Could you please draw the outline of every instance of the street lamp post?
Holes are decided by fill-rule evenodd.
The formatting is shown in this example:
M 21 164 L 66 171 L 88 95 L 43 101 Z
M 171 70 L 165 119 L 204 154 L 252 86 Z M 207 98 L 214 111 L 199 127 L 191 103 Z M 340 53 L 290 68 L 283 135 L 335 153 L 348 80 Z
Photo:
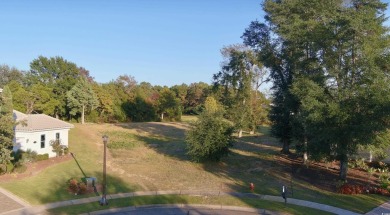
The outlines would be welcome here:
M 103 167 L 103 182 L 102 193 L 103 191 L 102 197 L 100 201 L 100 205 L 108 205 L 108 202 L 106 196 L 107 181 L 106 180 L 106 151 L 108 139 L 108 137 L 107 135 L 103 135 L 102 137 L 104 145 L 104 150 Z

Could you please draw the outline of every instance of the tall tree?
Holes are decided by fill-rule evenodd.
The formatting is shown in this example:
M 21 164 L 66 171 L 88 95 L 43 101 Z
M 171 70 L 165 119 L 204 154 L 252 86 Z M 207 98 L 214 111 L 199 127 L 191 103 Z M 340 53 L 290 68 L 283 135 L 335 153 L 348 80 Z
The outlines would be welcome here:
M 13 106 L 12 103 L 12 95 L 10 89 L 6 85 L 0 94 L 0 150 L 0 167 L 3 173 L 7 171 L 6 167 L 8 163 L 12 160 L 12 157 L 10 156 L 13 144 L 14 132 Z
M 90 111 L 97 107 L 98 103 L 98 101 L 90 83 L 84 78 L 79 78 L 78 82 L 74 85 L 74 86 L 67 94 L 67 105 L 69 109 L 72 116 L 75 116 L 80 113 L 81 115 L 81 121 L 83 125 L 85 121 L 84 119 L 85 113 L 86 111 Z
M 158 111 L 161 117 L 161 120 L 167 120 L 165 119 L 180 121 L 181 119 L 181 113 L 182 115 L 181 109 L 180 100 L 176 97 L 174 92 L 169 89 L 169 88 L 166 87 L 161 90 L 160 95 L 158 101 Z
M 202 106 L 206 98 L 210 92 L 209 88 L 210 88 L 208 84 L 203 82 L 200 82 L 196 83 L 192 83 L 188 86 L 187 93 L 185 98 L 186 102 L 184 108 L 184 112 L 187 114 L 198 114 L 201 112 Z
M 377 0 L 364 1 L 358 0 L 345 1 L 341 0 L 323 1 L 300 0 L 282 1 L 266 0 L 264 4 L 267 24 L 253 22 L 244 34 L 244 41 L 260 52 L 271 69 L 271 74 L 277 87 L 273 110 L 284 107 L 288 107 L 284 115 L 288 122 L 289 140 L 294 134 L 291 124 L 296 123 L 298 129 L 296 138 L 307 143 L 307 149 L 313 159 L 335 159 L 340 161 L 340 179 L 346 180 L 348 167 L 348 159 L 355 154 L 360 146 L 375 145 L 379 136 L 388 130 L 390 123 L 390 108 L 389 104 L 390 76 L 387 64 L 389 57 L 389 37 L 388 30 L 384 25 L 384 11 L 387 5 Z M 279 72 L 287 75 L 275 76 Z
M 239 46 L 229 46 L 222 49 L 222 54 L 227 60 L 222 67 L 222 70 L 218 73 L 214 75 L 214 84 L 222 86 L 224 89 L 224 95 L 223 97 L 224 103 L 228 108 L 230 118 L 234 123 L 239 132 L 238 136 L 241 137 L 243 129 L 247 128 L 254 129 L 254 118 L 252 106 L 253 100 L 252 94 L 254 91 L 254 84 L 258 74 L 260 63 L 255 53 L 247 47 L 243 46 Z
M 39 58 L 33 60 L 30 64 L 30 70 L 27 74 L 27 77 L 29 85 L 37 84 L 39 83 L 48 87 L 52 88 L 53 92 L 53 99 L 57 100 L 55 110 L 53 116 L 60 117 L 64 117 L 68 115 L 66 107 L 66 95 L 69 90 L 73 87 L 78 79 L 81 75 L 79 69 L 75 63 L 70 62 L 66 60 L 61 57 L 54 57 L 48 58 L 41 56 L 37 57 Z

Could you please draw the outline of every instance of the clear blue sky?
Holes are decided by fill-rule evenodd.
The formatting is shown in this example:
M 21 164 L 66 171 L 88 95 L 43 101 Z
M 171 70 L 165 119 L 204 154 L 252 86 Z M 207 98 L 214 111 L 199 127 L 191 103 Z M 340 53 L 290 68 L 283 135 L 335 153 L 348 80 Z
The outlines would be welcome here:
M 47 57 L 61 56 L 68 60 L 88 69 L 97 82 L 103 83 L 116 79 L 119 75 L 126 74 L 133 76 L 138 82 L 147 81 L 154 85 L 165 85 L 170 86 L 183 83 L 191 83 L 200 81 L 211 83 L 212 75 L 219 71 L 222 58 L 219 50 L 225 45 L 243 42 L 240 38 L 244 30 L 252 20 L 262 19 L 263 15 L 260 4 L 262 0 L 104 0 L 88 0 L 80 1 L 76 0 L 18 1 L 0 1 L 0 30 L 0 64 L 6 64 L 22 70 L 28 70 L 31 61 L 41 55 Z
M 5 64 L 24 70 L 29 70 L 29 63 L 40 55 L 47 57 L 61 56 L 68 60 L 88 69 L 97 82 L 104 83 L 114 79 L 123 74 L 132 75 L 138 82 L 147 81 L 154 85 L 164 85 L 171 86 L 176 84 L 197 82 L 201 81 L 211 83 L 212 75 L 219 71 L 222 58 L 219 51 L 223 46 L 243 42 L 240 38 L 244 30 L 252 20 L 262 20 L 263 14 L 260 4 L 262 0 L 79 0 L 39 0 L 35 1 L 27 0 L 1 0 L 0 5 L 1 10 L 0 17 L 0 64 Z

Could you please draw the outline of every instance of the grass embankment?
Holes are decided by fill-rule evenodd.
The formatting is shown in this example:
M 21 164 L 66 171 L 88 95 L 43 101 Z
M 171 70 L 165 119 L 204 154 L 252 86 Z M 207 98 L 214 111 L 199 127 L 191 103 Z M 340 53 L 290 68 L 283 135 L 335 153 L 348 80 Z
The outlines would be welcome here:
M 40 204 L 77 198 L 86 197 L 69 194 L 66 189 L 66 182 L 71 178 L 81 179 L 86 176 L 98 177 L 98 182 L 102 181 L 103 146 L 101 136 L 106 133 L 109 137 L 109 152 L 107 160 L 108 188 L 108 193 L 120 193 L 137 191 L 160 190 L 216 190 L 226 192 L 249 192 L 248 186 L 251 182 L 255 184 L 255 193 L 271 195 L 279 195 L 283 185 L 293 189 L 293 198 L 301 199 L 330 205 L 361 213 L 366 212 L 388 200 L 388 198 L 375 195 L 361 195 L 347 196 L 321 190 L 306 182 L 291 177 L 289 168 L 278 163 L 280 146 L 274 139 L 269 137 L 267 128 L 263 128 L 255 135 L 247 135 L 237 141 L 234 146 L 230 155 L 218 163 L 210 163 L 200 164 L 191 162 L 186 153 L 186 146 L 184 142 L 185 130 L 189 127 L 187 123 L 131 123 L 127 124 L 97 124 L 77 125 L 70 132 L 70 149 L 76 156 L 77 161 L 73 160 L 53 166 L 31 177 L 18 181 L 8 182 L 0 185 L 33 204 Z M 236 199 L 244 204 L 249 204 L 250 200 L 244 199 Z M 186 120 L 193 121 L 194 117 Z

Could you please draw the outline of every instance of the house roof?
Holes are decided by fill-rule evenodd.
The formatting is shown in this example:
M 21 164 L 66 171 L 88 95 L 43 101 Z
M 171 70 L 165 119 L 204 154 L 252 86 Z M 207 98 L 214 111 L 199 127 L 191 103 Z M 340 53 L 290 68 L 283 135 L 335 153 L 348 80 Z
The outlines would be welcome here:
M 69 129 L 75 127 L 71 124 L 63 121 L 49 116 L 44 114 L 24 114 L 18 111 L 14 110 L 13 112 L 14 118 L 18 123 L 15 128 L 16 131 L 25 131 L 29 132 L 33 131 L 52 130 L 65 129 Z

